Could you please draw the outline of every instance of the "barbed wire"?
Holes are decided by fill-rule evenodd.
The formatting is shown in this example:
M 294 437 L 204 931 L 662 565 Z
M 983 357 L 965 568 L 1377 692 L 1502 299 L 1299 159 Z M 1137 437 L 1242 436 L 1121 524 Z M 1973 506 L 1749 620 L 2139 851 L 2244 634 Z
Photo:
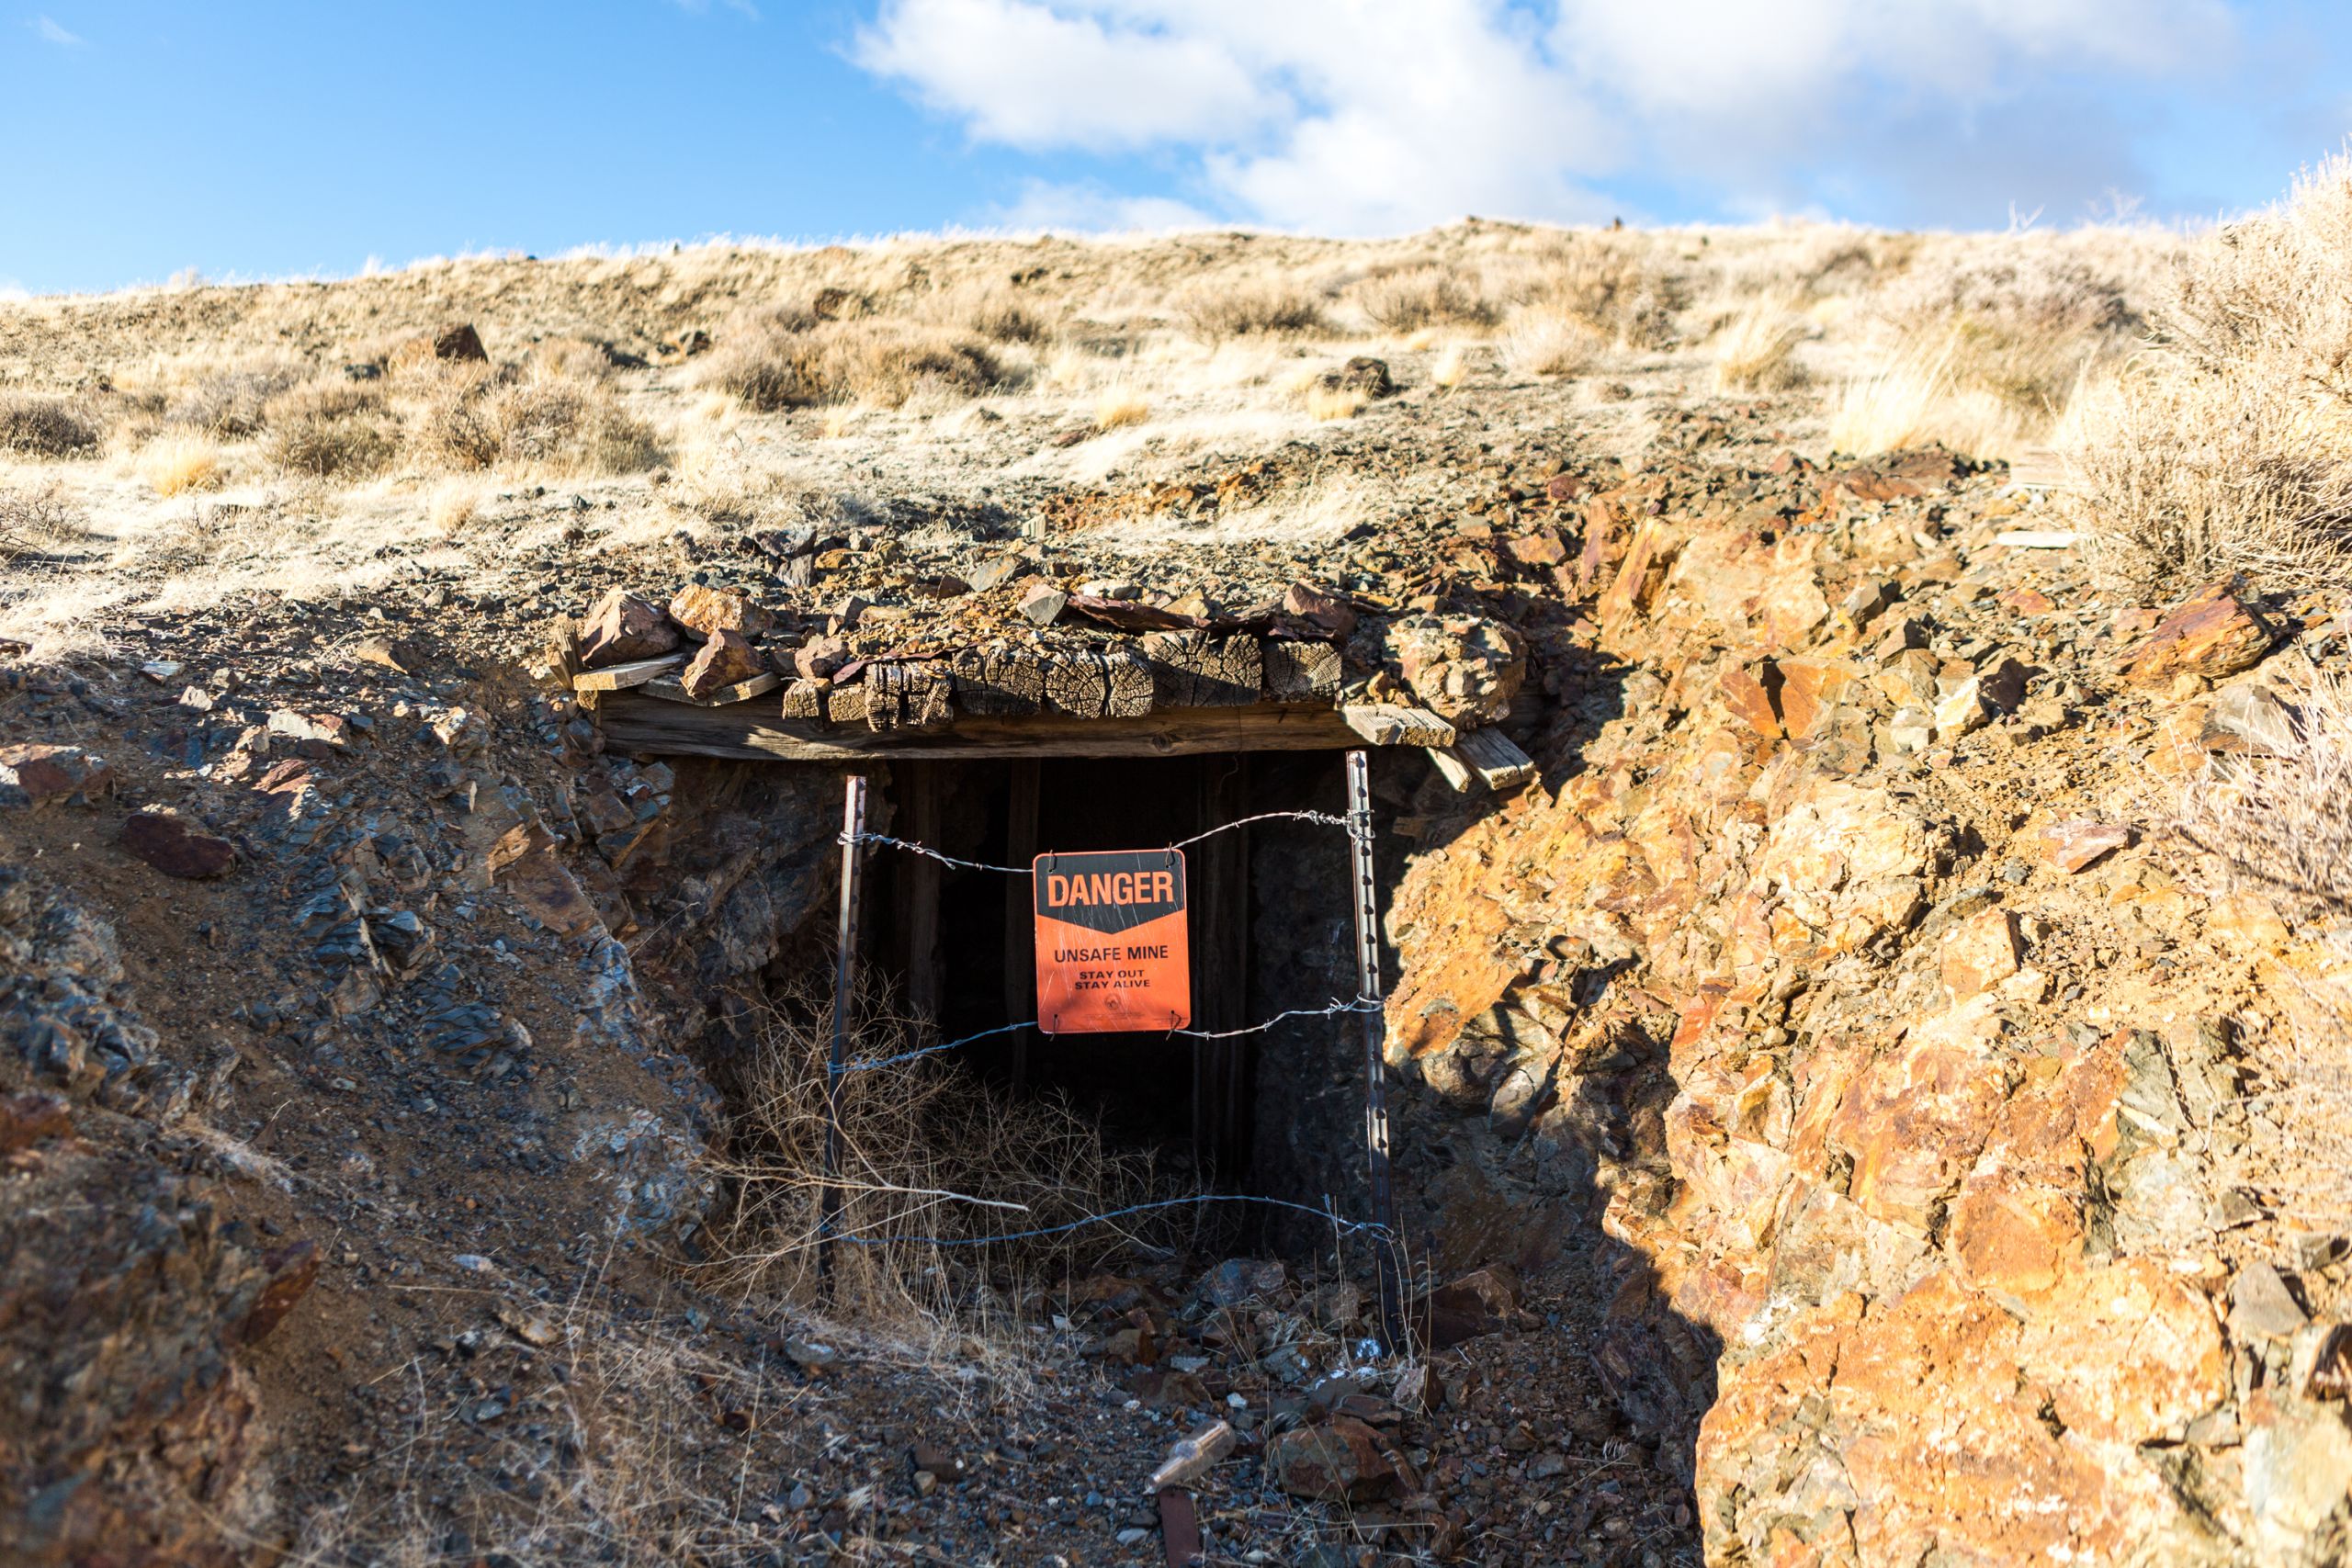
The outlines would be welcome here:
M 871 832 L 849 833 L 845 831 L 838 835 L 836 841 L 845 847 L 859 843 L 899 849 L 955 868 L 1022 875 L 1034 874 L 1033 865 L 1012 866 L 984 863 L 950 855 L 919 842 Z M 1311 810 L 1263 812 L 1238 818 L 1159 848 L 1172 852 L 1256 822 L 1273 820 L 1301 820 L 1338 827 L 1354 836 L 1359 829 L 1349 817 Z
M 979 1237 L 946 1237 L 925 1235 L 873 1236 L 836 1232 L 820 1221 L 818 1235 L 850 1245 L 873 1247 L 899 1245 L 926 1245 L 943 1247 L 978 1247 L 1063 1235 L 1091 1225 L 1148 1212 L 1214 1202 L 1247 1202 L 1283 1208 L 1313 1215 L 1345 1234 L 1364 1234 L 1393 1243 L 1395 1234 L 1376 1223 L 1345 1219 L 1327 1210 L 1286 1200 L 1248 1194 L 1200 1193 L 1191 1196 L 1142 1202 L 1051 1226 Z
M 1181 1028 L 1159 1031 L 1137 1028 L 1136 1033 L 1154 1032 L 1201 1039 L 1227 1039 L 1268 1031 L 1291 1019 L 1321 1017 L 1377 1011 L 1385 1005 L 1377 998 L 1359 998 L 1345 1001 L 1335 999 L 1322 1008 L 1288 1010 L 1259 1023 L 1223 1032 Z M 844 1063 L 841 1069 L 844 1074 L 875 1070 L 940 1054 L 985 1039 L 1036 1026 L 1035 1020 L 1001 1025 L 953 1040 L 882 1058 Z

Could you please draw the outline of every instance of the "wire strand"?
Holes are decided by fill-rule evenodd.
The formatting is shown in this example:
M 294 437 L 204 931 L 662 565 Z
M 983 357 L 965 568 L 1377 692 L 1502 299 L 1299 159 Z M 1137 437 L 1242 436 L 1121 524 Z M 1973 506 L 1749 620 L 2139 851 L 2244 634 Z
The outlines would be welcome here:
M 1207 1039 L 1227 1039 L 1268 1031 L 1291 1019 L 1321 1017 L 1377 1011 L 1385 1005 L 1379 998 L 1359 998 L 1348 1001 L 1335 999 L 1322 1008 L 1288 1010 L 1261 1022 L 1233 1030 L 1213 1031 L 1181 1028 L 1160 1031 L 1139 1029 L 1132 1032 Z M 953 1040 L 882 1058 L 844 1063 L 840 1070 L 844 1074 L 874 1070 L 938 1055 L 980 1040 L 1036 1026 L 1035 1020 L 1001 1025 Z
M 1310 1214 L 1348 1234 L 1367 1234 L 1387 1242 L 1396 1239 L 1388 1228 L 1374 1223 L 1344 1219 L 1326 1210 L 1285 1200 L 1247 1194 L 1201 1193 L 1186 1197 L 1139 1203 L 1051 1226 L 981 1237 L 899 1236 L 874 1236 L 833 1232 L 820 1221 L 819 1235 L 850 1245 L 876 1247 L 898 1245 L 926 1245 L 941 1247 L 977 1247 L 1062 1235 L 1094 1224 L 1147 1212 L 1213 1202 L 1246 1202 L 1284 1208 Z
M 946 854 L 922 843 L 876 833 L 862 832 L 853 836 L 844 831 L 836 838 L 844 847 L 859 843 L 899 849 L 953 868 L 1021 875 L 1034 875 L 1034 866 L 1012 866 L 983 863 Z M 1338 827 L 1355 838 L 1360 827 L 1349 817 L 1311 810 L 1259 813 L 1220 825 L 1159 848 L 1173 852 L 1253 823 L 1273 820 L 1300 820 Z

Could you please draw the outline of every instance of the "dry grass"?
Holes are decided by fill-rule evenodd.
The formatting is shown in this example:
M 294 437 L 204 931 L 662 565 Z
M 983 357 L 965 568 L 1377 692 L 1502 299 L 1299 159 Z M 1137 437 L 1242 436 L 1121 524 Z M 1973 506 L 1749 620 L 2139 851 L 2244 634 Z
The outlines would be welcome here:
M 2211 236 L 2195 249 L 2153 311 L 2157 343 L 2104 391 L 2072 456 L 2090 491 L 2078 508 L 2097 544 L 2096 562 L 2110 583 L 2148 593 L 2172 592 L 2240 570 L 2272 586 L 2340 585 L 2352 571 L 2352 155 L 2338 155 L 2300 176 L 2286 205 Z
M 1323 333 L 1329 330 L 1321 301 L 1315 294 L 1278 278 L 1244 282 L 1226 281 L 1198 286 L 1179 299 L 1175 308 L 1178 318 L 1194 337 L 1212 344 L 1244 336 L 1301 336 Z
M 1318 423 L 1328 423 L 1352 418 L 1372 401 L 1370 394 L 1361 387 L 1341 384 L 1332 378 L 1317 378 L 1305 389 L 1304 403 L 1309 417 Z
M 454 537 L 463 532 L 477 515 L 481 501 L 481 488 L 478 483 L 464 479 L 449 479 L 436 487 L 428 502 L 427 523 L 433 533 L 444 538 Z
M 1468 379 L 1472 367 L 1469 351 L 1462 345 L 1453 344 L 1441 351 L 1431 367 L 1431 381 L 1438 387 L 1450 389 L 1464 385 Z
M 153 443 L 141 454 L 138 467 L 141 479 L 157 496 L 168 498 L 188 492 L 218 489 L 228 477 L 221 452 L 212 441 L 199 437 L 165 438 Z
M 1575 375 L 1590 367 L 1607 349 L 1607 342 L 1599 330 L 1580 318 L 1541 310 L 1519 312 L 1499 343 L 1503 364 L 1515 375 L 1551 378 Z
M 1761 297 L 1736 314 L 1714 340 L 1716 386 L 1724 391 L 1769 391 L 1784 389 L 1799 383 L 1804 376 L 1794 358 L 1795 351 L 1809 334 L 1809 328 L 1799 311 L 1801 301 L 1795 295 L 1782 294 Z
M 1149 400 L 1131 386 L 1114 385 L 1103 389 L 1096 399 L 1093 409 L 1093 423 L 1098 430 L 1109 430 L 1142 424 L 1151 415 Z
M 0 449 L 34 458 L 65 458 L 95 454 L 105 440 L 105 427 L 87 410 L 61 397 L 9 392 L 0 394 Z

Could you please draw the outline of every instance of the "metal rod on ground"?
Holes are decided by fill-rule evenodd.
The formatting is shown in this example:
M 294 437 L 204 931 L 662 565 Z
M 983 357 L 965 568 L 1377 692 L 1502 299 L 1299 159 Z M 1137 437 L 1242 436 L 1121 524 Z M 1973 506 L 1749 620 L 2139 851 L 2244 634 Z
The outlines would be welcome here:
M 844 1073 L 859 915 L 860 865 L 866 809 L 866 778 L 854 774 L 846 779 L 844 820 L 833 1011 L 826 1089 L 825 1184 L 821 1195 L 819 1242 L 819 1279 L 831 1289 L 833 1237 L 842 1213 L 841 1092 Z
M 1382 1331 L 1385 1348 L 1393 1353 L 1403 1347 L 1403 1314 L 1390 1167 L 1389 1133 L 1385 1093 L 1385 1010 L 1369 1006 L 1360 1012 L 1365 1063 L 1365 1123 L 1373 1222 L 1385 1233 L 1376 1250 Z M 1374 1004 L 1381 999 L 1378 910 L 1372 847 L 1372 821 L 1367 752 L 1355 749 L 1346 754 L 1354 909 L 1357 936 L 1360 999 Z

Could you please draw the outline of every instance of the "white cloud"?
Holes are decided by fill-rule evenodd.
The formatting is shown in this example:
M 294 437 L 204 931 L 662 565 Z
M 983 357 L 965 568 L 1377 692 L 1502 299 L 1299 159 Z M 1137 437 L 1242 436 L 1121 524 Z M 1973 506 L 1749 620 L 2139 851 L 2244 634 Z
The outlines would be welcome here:
M 853 55 L 868 71 L 906 81 L 932 106 L 968 121 L 975 136 L 1022 147 L 1125 148 L 1162 141 L 1216 141 L 1288 110 L 1278 89 L 1250 75 L 1215 34 L 1188 33 L 1091 15 L 1069 15 L 1029 0 L 893 0 L 875 27 L 860 30 Z M 1105 13 L 1127 9 L 1114 2 L 1087 8 Z
M 53 45 L 69 48 L 82 47 L 86 42 L 84 39 L 69 30 L 45 14 L 38 17 L 27 24 L 41 39 Z
M 1821 177 L 1880 180 L 1966 138 L 2053 73 L 2129 78 L 2196 69 L 2233 46 L 2233 17 L 2225 0 L 1553 0 L 1539 12 L 1504 0 L 886 0 L 852 51 L 858 63 L 962 124 L 975 140 L 1032 151 L 1172 153 L 1201 205 L 1223 217 L 1338 232 L 1396 231 L 1466 214 L 1585 220 L 1618 209 L 1595 183 L 1631 175 L 1706 188 L 1726 210 L 1796 205 L 1818 197 Z M 2058 96 L 2052 108 L 2088 142 L 2044 156 L 2012 126 L 1995 126 L 1983 145 L 2011 164 L 1972 171 L 1972 189 L 2012 175 L 2034 190 L 2088 177 L 2087 197 L 2129 169 L 2123 141 Z
M 1019 198 L 995 214 L 994 225 L 1014 231 L 1056 231 L 1065 232 L 1150 232 L 1212 226 L 1213 217 L 1186 203 L 1169 197 L 1121 196 L 1093 183 L 1025 182 Z

